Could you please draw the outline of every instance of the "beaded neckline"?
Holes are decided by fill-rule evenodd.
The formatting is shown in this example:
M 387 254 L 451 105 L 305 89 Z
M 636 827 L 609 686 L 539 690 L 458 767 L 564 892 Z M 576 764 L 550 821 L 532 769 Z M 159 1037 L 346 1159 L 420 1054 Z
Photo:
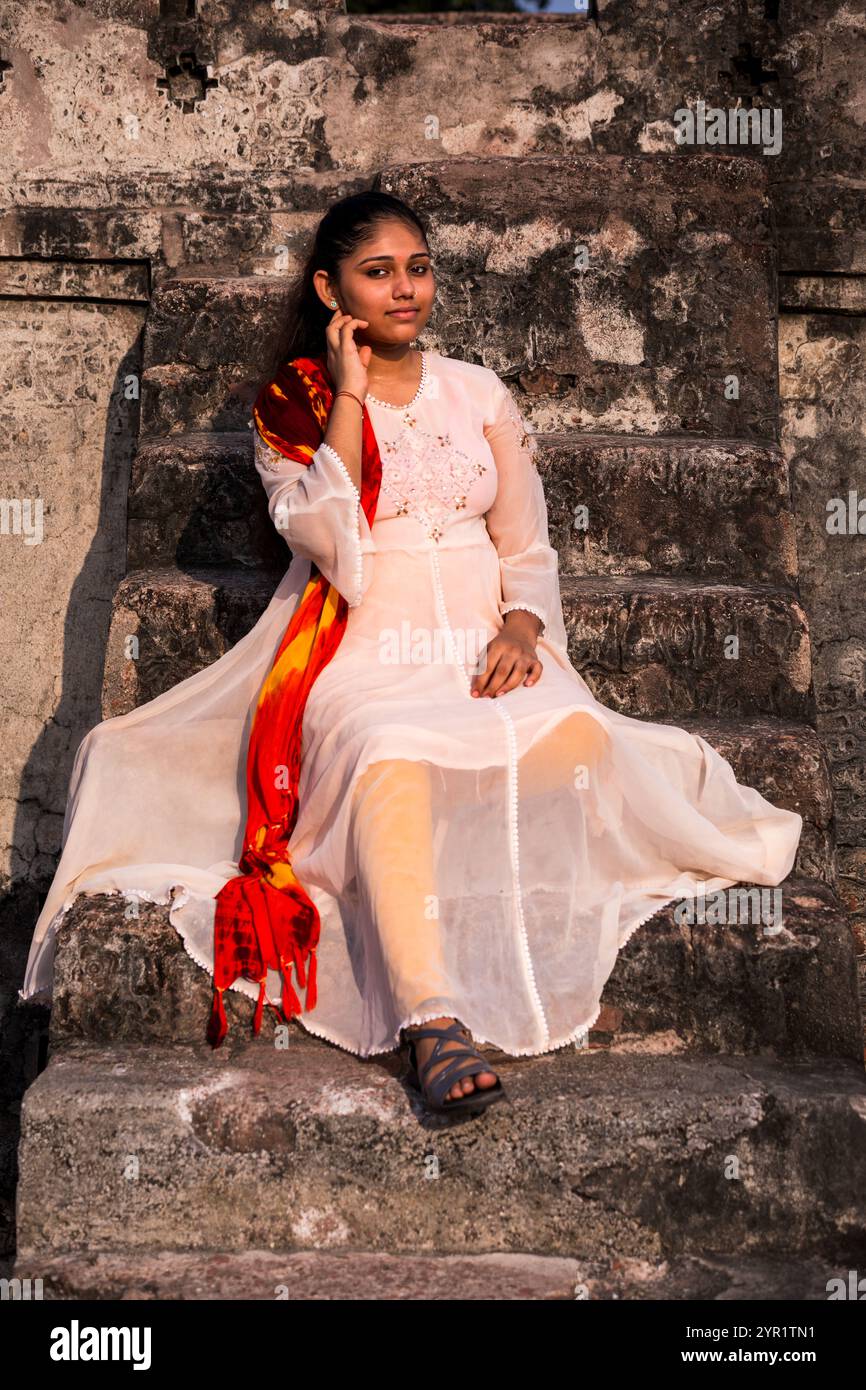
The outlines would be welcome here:
M 380 400 L 368 392 L 366 396 L 366 401 L 386 408 L 398 411 L 406 411 L 416 403 L 423 393 L 426 385 L 427 375 L 427 363 L 426 350 L 421 350 L 421 375 L 418 388 L 410 401 L 402 405 L 398 405 Z

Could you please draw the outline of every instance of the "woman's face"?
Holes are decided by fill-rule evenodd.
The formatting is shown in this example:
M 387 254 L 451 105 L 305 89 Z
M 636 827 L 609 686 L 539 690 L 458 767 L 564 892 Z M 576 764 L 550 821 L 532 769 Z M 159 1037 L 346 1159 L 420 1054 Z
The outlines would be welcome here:
M 399 220 L 391 219 L 376 224 L 369 237 L 341 262 L 338 282 L 334 283 L 325 271 L 316 271 L 314 280 L 319 296 L 330 310 L 330 299 L 336 299 L 340 311 L 368 321 L 368 327 L 355 329 L 354 340 L 359 345 L 392 347 L 411 342 L 423 328 L 432 310 L 435 288 L 430 254 L 421 232 Z M 415 313 L 399 312 L 414 307 Z

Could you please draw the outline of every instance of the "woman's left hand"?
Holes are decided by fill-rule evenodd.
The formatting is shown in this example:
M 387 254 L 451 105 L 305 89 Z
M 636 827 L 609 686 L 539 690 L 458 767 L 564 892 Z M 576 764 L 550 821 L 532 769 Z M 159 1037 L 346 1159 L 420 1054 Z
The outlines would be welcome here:
M 473 697 L 498 696 L 506 693 L 520 684 L 534 685 L 541 677 L 543 666 L 536 653 L 535 639 L 517 628 L 509 629 L 507 622 L 502 630 L 486 645 L 484 670 L 473 677 L 471 691 Z

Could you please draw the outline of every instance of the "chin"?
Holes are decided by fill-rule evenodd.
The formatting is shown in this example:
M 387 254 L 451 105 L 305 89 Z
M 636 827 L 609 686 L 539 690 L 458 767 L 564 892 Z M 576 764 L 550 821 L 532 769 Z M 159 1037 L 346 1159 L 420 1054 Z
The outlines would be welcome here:
M 416 337 L 422 329 L 425 321 L 420 314 L 413 319 L 405 321 L 386 319 L 383 329 L 383 336 L 387 340 L 397 342 L 405 342 L 410 341 Z

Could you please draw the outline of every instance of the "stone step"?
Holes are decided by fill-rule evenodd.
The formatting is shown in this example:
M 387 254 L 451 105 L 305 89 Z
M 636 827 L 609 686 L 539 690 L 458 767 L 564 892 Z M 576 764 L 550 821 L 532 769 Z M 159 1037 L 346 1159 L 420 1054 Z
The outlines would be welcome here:
M 797 578 L 797 546 L 786 459 L 776 444 L 748 441 L 641 435 L 633 436 L 569 433 L 562 435 L 540 434 L 539 465 L 547 500 L 551 544 L 559 551 L 561 574 L 695 576 L 726 582 L 792 584 Z
M 864 1044 L 854 943 L 847 914 L 827 884 L 792 876 L 777 890 L 732 891 L 723 899 L 727 921 L 679 922 L 673 903 L 643 925 L 622 948 L 602 994 L 602 1012 L 591 1033 L 592 1044 L 653 1050 L 765 1053 L 780 1057 L 828 1056 L 862 1058 Z M 191 959 L 169 918 L 169 906 L 137 901 L 118 894 L 79 895 L 58 929 L 50 1035 L 54 1049 L 77 1041 L 202 1044 L 213 998 L 211 975 Z M 231 1029 L 248 1036 L 255 1001 L 232 989 L 225 996 Z M 275 1016 L 267 1010 L 261 1028 L 273 1037 Z M 301 1022 L 293 1021 L 292 1028 L 306 1032 Z
M 129 711 L 217 660 L 250 631 L 268 605 L 280 579 L 267 571 L 219 567 L 188 572 L 169 566 L 162 569 L 134 571 L 121 581 L 115 593 L 105 660 L 102 709 L 104 719 Z M 131 638 L 137 639 L 136 656 L 132 656 Z
M 711 1254 L 672 1257 L 583 1259 L 518 1252 L 479 1254 L 394 1254 L 369 1250 L 344 1252 L 283 1250 L 103 1252 L 95 1254 L 84 1250 L 16 1262 L 12 1277 L 40 1281 L 44 1300 L 275 1301 L 345 1300 L 628 1301 L 765 1301 L 826 1301 L 834 1279 L 849 1285 L 849 1268 L 843 1260 L 834 1265 L 826 1256 L 796 1257 L 767 1254 Z
M 672 577 L 626 576 L 562 577 L 561 586 L 570 660 L 603 704 L 633 716 L 669 721 L 689 714 L 729 718 L 763 714 L 813 721 L 814 715 L 809 634 L 806 616 L 794 592 L 777 586 L 725 584 Z
M 283 572 L 292 558 L 284 539 L 277 531 L 268 512 L 266 496 L 253 462 L 252 431 L 248 429 L 231 432 L 194 432 L 140 441 L 133 464 L 128 497 L 128 567 L 130 571 L 164 565 L 184 567 L 229 566 Z
M 435 320 L 437 348 L 484 363 L 508 378 L 518 374 L 534 398 L 533 417 L 541 430 L 581 429 L 762 439 L 777 438 L 776 323 L 777 252 L 773 239 L 767 169 L 755 162 L 702 155 L 546 156 L 472 157 L 389 165 L 376 184 L 423 212 L 434 254 L 440 303 L 448 308 Z
M 18 1219 L 19 1256 L 31 1265 L 71 1251 L 125 1252 L 305 1250 L 407 1254 L 530 1253 L 576 1259 L 647 1259 L 717 1254 L 866 1257 L 866 1079 L 861 1061 L 831 1060 L 780 1063 L 764 1057 L 662 1056 L 596 1053 L 571 1049 L 500 1064 L 508 1098 L 475 1121 L 424 1119 L 413 1113 L 400 1077 L 399 1061 L 360 1060 L 320 1041 L 300 1037 L 278 1051 L 263 1038 L 216 1053 L 188 1047 L 78 1044 L 55 1054 L 23 1098 Z
M 539 436 L 541 472 L 546 490 L 552 544 L 558 549 L 563 574 L 619 574 L 693 575 L 730 582 L 792 583 L 797 577 L 796 546 L 786 463 L 777 445 L 747 441 L 695 440 L 686 437 L 620 436 L 571 433 Z M 287 548 L 268 515 L 264 491 L 252 462 L 252 434 L 248 431 L 192 432 L 142 440 L 134 463 L 129 493 L 128 560 L 130 570 L 163 565 L 200 566 L 285 567 Z M 586 505 L 588 518 L 576 511 Z
M 707 717 L 766 715 L 811 720 L 814 707 L 807 619 L 793 591 L 774 586 L 717 584 L 676 578 L 563 576 L 561 587 L 570 659 L 603 704 L 639 717 L 671 719 L 697 712 Z M 121 582 L 115 595 L 105 666 L 103 708 L 105 717 L 123 713 L 161 693 L 223 654 L 255 624 L 272 596 L 279 579 L 268 572 L 219 567 L 184 570 L 168 567 L 134 571 Z M 737 659 L 726 657 L 726 645 L 734 635 L 740 640 Z M 138 639 L 138 657 L 128 656 L 132 636 Z
M 522 377 L 538 428 L 673 434 L 765 440 L 777 438 L 776 269 L 765 168 L 752 159 L 680 152 L 673 154 L 457 158 L 392 166 L 377 183 L 417 207 L 428 224 L 437 270 L 439 308 L 422 345 L 471 361 L 482 361 L 507 378 Z M 257 385 L 268 378 L 280 353 L 291 283 L 268 275 L 241 277 L 187 277 L 164 281 L 153 294 L 145 333 L 141 431 L 149 436 L 187 430 L 235 430 L 244 426 Z
M 290 280 L 273 277 L 223 277 L 179 278 L 165 281 L 153 292 L 144 333 L 140 430 L 142 436 L 166 435 L 180 431 L 244 431 L 256 393 L 278 359 L 291 292 Z

